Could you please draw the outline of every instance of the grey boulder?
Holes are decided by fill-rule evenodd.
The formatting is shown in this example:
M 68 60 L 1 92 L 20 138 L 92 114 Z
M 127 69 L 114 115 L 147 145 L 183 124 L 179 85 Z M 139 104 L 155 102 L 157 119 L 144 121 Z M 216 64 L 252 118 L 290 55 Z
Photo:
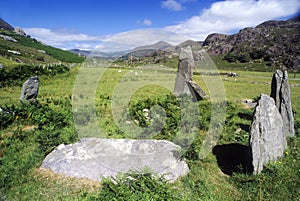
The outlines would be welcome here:
M 180 160 L 179 151 L 180 147 L 171 142 L 163 140 L 140 140 L 118 139 L 83 138 L 80 141 L 74 144 L 64 145 L 60 145 L 46 157 L 42 164 L 42 168 L 50 169 L 55 172 L 74 177 L 83 178 L 87 178 L 93 180 L 100 181 L 101 177 L 113 177 L 120 173 L 125 173 L 129 171 L 140 171 L 146 168 L 160 175 L 164 175 L 165 178 L 172 181 L 177 179 L 178 177 L 186 175 L 189 171 L 187 164 L 182 160 Z
M 30 78 L 25 82 L 23 84 L 20 99 L 20 100 L 27 101 L 31 103 L 35 103 L 37 102 L 37 98 L 39 89 L 39 81 L 38 76 L 34 76 Z

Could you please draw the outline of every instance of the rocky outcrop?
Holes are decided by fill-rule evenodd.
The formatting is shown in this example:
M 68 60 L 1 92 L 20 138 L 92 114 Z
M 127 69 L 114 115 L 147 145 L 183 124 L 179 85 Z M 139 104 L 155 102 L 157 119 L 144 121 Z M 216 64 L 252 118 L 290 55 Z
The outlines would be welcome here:
M 299 32 L 300 22 L 298 17 L 287 21 L 267 21 L 255 27 L 246 28 L 241 30 L 237 33 L 232 35 L 218 34 L 210 34 L 206 39 L 203 46 L 205 46 L 210 54 L 224 55 L 225 59 L 231 62 L 248 62 L 252 60 L 258 60 L 263 59 L 271 64 L 284 65 L 286 68 L 300 70 L 298 54 L 300 56 L 300 37 Z
M 283 131 L 285 135 L 285 136 L 289 136 L 293 137 L 294 135 L 294 120 L 291 102 L 290 91 L 289 85 L 288 82 L 288 74 L 285 70 L 283 74 L 280 70 L 276 70 L 274 74 L 272 79 L 271 92 L 271 96 L 275 101 L 276 106 L 281 115 L 283 122 Z
M 226 44 L 226 40 L 228 36 L 229 35 L 224 34 L 214 33 L 209 35 L 208 35 L 203 44 L 203 46 L 207 46 L 208 48 L 208 52 L 212 54 L 224 54 L 229 52 L 232 48 L 232 44 L 228 43 L 229 44 Z
M 264 164 L 270 161 L 273 161 L 282 156 L 287 145 L 286 139 L 283 132 L 283 124 L 281 116 L 275 104 L 274 99 L 267 95 L 263 94 L 262 93 L 254 112 L 253 119 L 250 129 L 250 144 L 252 151 L 252 162 L 254 169 L 254 174 L 258 174 L 262 171 Z
M 203 44 L 203 46 L 208 46 L 219 43 L 225 41 L 225 40 L 228 36 L 227 34 L 213 33 L 214 34 L 209 34 L 205 40 Z
M 26 33 L 24 32 L 25 31 L 20 28 L 20 27 L 16 27 L 14 30 L 14 32 L 20 35 L 25 36 L 26 36 Z
M 0 34 L 0 37 L 4 40 L 15 42 L 19 42 L 17 40 L 12 37 L 8 36 L 7 36 Z
M 13 31 L 14 29 L 14 27 L 13 27 L 1 18 L 0 19 L 0 29 L 8 30 L 9 31 Z
M 189 171 L 187 164 L 182 160 L 180 160 L 180 156 L 178 153 L 180 147 L 171 142 L 163 140 L 139 140 L 117 139 L 84 138 L 83 138 L 78 143 L 67 145 L 60 145 L 46 157 L 41 166 L 43 168 L 50 169 L 55 172 L 74 177 L 83 178 L 87 178 L 98 181 L 101 180 L 101 176 L 106 177 L 113 177 L 120 173 L 125 173 L 132 170 L 137 171 L 147 168 L 160 175 L 164 175 L 165 178 L 172 181 L 181 176 L 186 175 Z
M 35 103 L 37 102 L 37 98 L 39 89 L 39 81 L 38 76 L 34 76 L 30 78 L 25 82 L 23 84 L 20 99 L 22 101 L 27 101 L 31 103 Z

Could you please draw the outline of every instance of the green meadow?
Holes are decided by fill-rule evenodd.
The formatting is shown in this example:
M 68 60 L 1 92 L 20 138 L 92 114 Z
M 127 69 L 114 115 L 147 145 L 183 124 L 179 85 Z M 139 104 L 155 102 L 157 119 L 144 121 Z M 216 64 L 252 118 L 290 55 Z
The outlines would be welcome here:
M 72 103 L 73 90 L 80 71 L 80 65 L 69 66 L 69 71 L 62 72 L 58 71 L 54 75 L 43 74 L 39 75 L 40 85 L 37 106 L 19 102 L 20 93 L 22 85 L 18 82 L 0 87 L 0 107 L 5 111 L 13 111 L 0 114 L 0 200 L 148 200 L 221 200 L 298 200 L 300 196 L 300 146 L 300 74 L 289 73 L 292 104 L 295 115 L 295 137 L 288 140 L 288 147 L 284 156 L 276 162 L 272 162 L 267 165 L 260 175 L 255 175 L 237 172 L 230 176 L 222 173 L 215 157 L 211 152 L 204 160 L 198 158 L 202 143 L 206 136 L 209 125 L 211 104 L 209 100 L 199 101 L 199 131 L 190 147 L 182 156 L 187 162 L 191 172 L 173 183 L 169 183 L 162 178 L 145 172 L 131 173 L 121 175 L 113 181 L 106 179 L 101 182 L 65 177 L 48 170 L 38 169 L 45 156 L 61 143 L 66 144 L 76 142 L 80 137 L 76 131 L 73 118 Z M 112 106 L 118 88 L 127 87 L 130 93 L 130 98 L 127 103 L 132 121 L 137 120 L 139 126 L 146 127 L 150 123 L 140 114 L 142 109 L 151 107 L 157 104 L 165 108 L 168 118 L 162 132 L 152 138 L 172 140 L 177 131 L 180 118 L 180 110 L 176 109 L 177 101 L 172 95 L 172 91 L 165 86 L 172 86 L 172 79 L 176 73 L 175 68 L 159 68 L 150 70 L 138 68 L 118 68 L 106 68 L 96 84 L 96 91 L 91 95 L 95 102 L 95 113 L 97 114 L 99 126 L 108 138 L 131 138 L 130 133 L 126 133 L 118 127 L 112 114 Z M 226 68 L 220 68 L 220 78 L 224 87 L 227 107 L 225 124 L 218 141 L 220 145 L 235 143 L 247 145 L 249 138 L 249 131 L 240 129 L 240 125 L 250 127 L 251 121 L 248 117 L 254 112 L 241 103 L 246 99 L 257 99 L 261 93 L 270 94 L 271 89 L 272 69 L 266 69 L 267 72 L 254 71 L 250 68 L 233 65 L 232 69 Z M 193 79 L 210 95 L 209 87 L 204 84 L 213 76 L 195 72 Z M 74 114 L 83 121 L 89 118 L 85 113 Z M 228 77 L 224 74 L 232 71 L 240 75 L 237 77 Z M 216 61 L 218 67 L 224 66 L 224 63 Z M 144 86 L 139 87 L 140 83 L 150 83 Z

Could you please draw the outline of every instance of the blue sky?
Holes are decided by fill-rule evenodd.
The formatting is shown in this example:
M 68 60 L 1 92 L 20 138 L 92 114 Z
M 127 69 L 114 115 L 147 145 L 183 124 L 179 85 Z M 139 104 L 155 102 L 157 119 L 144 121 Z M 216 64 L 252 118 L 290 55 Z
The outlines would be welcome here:
M 122 0 L 14 0 L 0 0 L 0 17 L 9 23 L 14 26 L 18 26 L 24 29 L 26 33 L 50 45 L 65 49 L 75 48 L 86 49 L 91 49 L 98 48 L 102 50 L 111 51 L 132 48 L 136 46 L 154 43 L 160 40 L 164 40 L 173 44 L 177 44 L 187 39 L 200 40 L 204 40 L 207 35 L 214 32 L 227 33 L 233 33 L 242 28 L 250 26 L 254 26 L 264 21 L 272 19 L 287 19 L 296 14 L 300 8 L 300 0 L 230 0 L 224 1 L 212 0 Z

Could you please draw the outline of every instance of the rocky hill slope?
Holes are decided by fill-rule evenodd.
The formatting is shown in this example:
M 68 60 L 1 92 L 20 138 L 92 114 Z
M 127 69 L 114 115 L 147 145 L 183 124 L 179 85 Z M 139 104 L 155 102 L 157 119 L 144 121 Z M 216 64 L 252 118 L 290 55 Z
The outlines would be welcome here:
M 13 31 L 14 29 L 14 27 L 13 27 L 1 18 L 0 19 L 0 29 L 8 30 L 9 31 Z
M 207 37 L 203 44 L 203 46 L 207 48 L 208 52 L 213 55 L 223 55 L 226 60 L 230 62 L 248 62 L 252 60 L 262 60 L 267 61 L 270 65 L 274 65 L 279 67 L 298 70 L 300 69 L 300 21 L 299 16 L 289 20 L 283 21 L 274 21 L 276 20 L 267 21 L 253 28 L 244 28 L 237 33 L 232 35 L 221 34 L 217 33 L 211 34 Z

